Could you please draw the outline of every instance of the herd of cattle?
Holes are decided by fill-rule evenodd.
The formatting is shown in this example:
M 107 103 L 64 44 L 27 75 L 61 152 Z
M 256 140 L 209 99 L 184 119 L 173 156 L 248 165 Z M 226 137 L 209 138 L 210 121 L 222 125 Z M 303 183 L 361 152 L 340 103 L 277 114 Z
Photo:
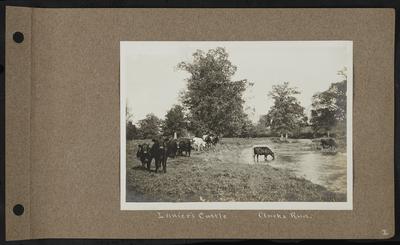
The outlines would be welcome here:
M 151 146 L 147 143 L 139 144 L 136 156 L 141 162 L 143 167 L 147 167 L 150 172 L 151 161 L 154 159 L 156 169 L 155 172 L 162 166 L 163 172 L 166 173 L 166 166 L 168 157 L 174 158 L 177 156 L 190 156 L 192 150 L 201 151 L 216 145 L 219 141 L 219 137 L 214 135 L 205 135 L 202 137 L 172 139 L 167 138 L 161 139 L 152 139 L 153 144 Z M 266 145 L 253 145 L 253 159 L 258 162 L 260 156 L 264 156 L 265 161 L 269 155 L 274 161 L 275 157 L 275 153 Z M 337 145 L 336 141 L 332 138 L 324 138 L 317 140 L 320 146 L 322 151 L 325 150 L 336 151 Z
M 153 144 L 151 146 L 147 143 L 139 144 L 136 156 L 141 162 L 143 167 L 145 165 L 150 172 L 151 163 L 154 159 L 156 169 L 156 173 L 162 165 L 163 172 L 166 172 L 166 166 L 168 157 L 174 158 L 177 156 L 182 156 L 184 155 L 190 157 L 192 149 L 194 150 L 201 151 L 216 145 L 219 141 L 219 137 L 211 134 L 212 135 L 204 135 L 202 138 L 198 137 L 190 138 L 168 139 L 170 138 L 158 139 L 156 138 L 152 139 Z

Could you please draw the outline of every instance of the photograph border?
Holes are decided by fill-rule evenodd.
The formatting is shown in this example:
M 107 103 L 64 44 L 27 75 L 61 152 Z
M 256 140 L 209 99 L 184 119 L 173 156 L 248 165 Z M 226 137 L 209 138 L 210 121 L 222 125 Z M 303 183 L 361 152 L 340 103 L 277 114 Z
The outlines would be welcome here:
M 120 209 L 123 210 L 213 210 L 353 210 L 353 142 L 352 138 L 353 130 L 352 124 L 353 120 L 353 76 L 353 41 L 347 40 L 319 40 L 289 41 L 285 40 L 279 41 L 235 41 L 226 40 L 222 41 L 120 41 L 120 136 Z M 347 170 L 346 175 L 347 185 L 346 202 L 126 202 L 126 127 L 125 123 L 126 117 L 126 87 L 127 83 L 126 72 L 126 68 L 124 64 L 126 57 L 124 50 L 129 43 L 141 43 L 157 42 L 170 43 L 219 42 L 316 42 L 333 43 L 342 42 L 347 44 L 349 54 L 347 56 L 348 61 L 351 65 L 348 70 L 347 94 L 346 119 L 346 142 Z

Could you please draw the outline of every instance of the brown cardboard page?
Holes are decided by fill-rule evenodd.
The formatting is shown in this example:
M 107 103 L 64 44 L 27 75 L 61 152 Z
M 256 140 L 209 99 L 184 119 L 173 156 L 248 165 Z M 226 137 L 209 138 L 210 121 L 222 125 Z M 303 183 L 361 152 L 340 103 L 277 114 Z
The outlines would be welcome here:
M 394 10 L 390 9 L 51 9 L 7 7 L 6 14 L 6 240 L 49 238 L 276 238 L 390 238 L 394 233 L 393 133 L 394 129 Z M 260 211 L 223 211 L 227 219 L 159 219 L 156 211 L 120 211 L 119 163 L 120 132 L 119 127 L 119 42 L 132 40 L 187 40 L 191 41 L 200 40 L 354 40 L 354 102 L 353 110 L 354 174 L 353 211 L 296 211 L 297 214 L 308 215 L 312 219 L 267 219 L 259 217 Z M 16 30 L 22 32 L 25 38 L 22 43 L 15 43 L 11 37 Z M 26 211 L 20 216 L 14 215 L 12 209 L 18 203 L 24 205 Z M 261 211 L 268 214 L 290 215 L 291 211 Z M 193 210 L 195 217 L 201 212 Z

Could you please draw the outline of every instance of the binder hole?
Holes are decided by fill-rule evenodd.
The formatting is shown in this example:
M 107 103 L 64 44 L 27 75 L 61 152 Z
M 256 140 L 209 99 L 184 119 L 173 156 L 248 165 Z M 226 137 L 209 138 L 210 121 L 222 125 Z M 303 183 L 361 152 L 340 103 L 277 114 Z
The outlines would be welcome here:
M 24 213 L 24 206 L 20 204 L 18 204 L 13 207 L 13 211 L 15 215 L 20 216 Z
M 13 40 L 17 43 L 22 43 L 24 39 L 24 37 L 23 33 L 19 32 L 15 32 L 13 35 Z

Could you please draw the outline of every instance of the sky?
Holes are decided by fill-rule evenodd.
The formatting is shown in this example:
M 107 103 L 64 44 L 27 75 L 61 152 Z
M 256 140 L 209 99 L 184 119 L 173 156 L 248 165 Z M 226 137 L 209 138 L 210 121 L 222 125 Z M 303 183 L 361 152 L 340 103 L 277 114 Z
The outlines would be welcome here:
M 297 87 L 301 93 L 297 97 L 308 113 L 311 108 L 311 99 L 313 94 L 327 90 L 331 83 L 343 80 L 343 78 L 336 73 L 346 67 L 348 77 L 352 79 L 352 41 L 258 41 L 200 42 L 130 41 L 121 43 L 121 81 L 124 85 L 121 93 L 133 116 L 132 120 L 135 124 L 151 112 L 163 120 L 166 113 L 174 104 L 179 104 L 179 93 L 186 89 L 186 80 L 190 75 L 186 72 L 175 68 L 180 61 L 191 62 L 193 53 L 198 49 L 206 51 L 218 47 L 224 47 L 229 54 L 229 58 L 233 65 L 237 66 L 237 71 L 232 80 L 246 79 L 255 84 L 244 92 L 245 110 L 252 122 L 257 122 L 260 116 L 267 113 L 273 102 L 268 96 L 268 92 L 271 91 L 272 85 L 288 82 L 291 87 Z

